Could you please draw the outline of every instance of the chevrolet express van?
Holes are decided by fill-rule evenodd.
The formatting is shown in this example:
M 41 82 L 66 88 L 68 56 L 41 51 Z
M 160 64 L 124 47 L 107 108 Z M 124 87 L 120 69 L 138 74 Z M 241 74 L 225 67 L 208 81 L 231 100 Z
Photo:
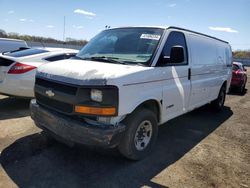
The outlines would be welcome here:
M 40 66 L 37 71 L 35 85 L 35 99 L 31 101 L 31 116 L 37 126 L 68 143 L 77 143 L 91 146 L 112 147 L 118 147 L 119 151 L 126 157 L 133 160 L 138 160 L 148 155 L 156 142 L 158 131 L 158 125 L 163 124 L 169 120 L 209 103 L 218 111 L 223 108 L 225 97 L 230 85 L 232 70 L 232 52 L 229 44 L 222 40 L 196 32 L 176 27 L 126 27 L 105 30 L 100 33 L 81 49 L 74 59 L 64 60 Z

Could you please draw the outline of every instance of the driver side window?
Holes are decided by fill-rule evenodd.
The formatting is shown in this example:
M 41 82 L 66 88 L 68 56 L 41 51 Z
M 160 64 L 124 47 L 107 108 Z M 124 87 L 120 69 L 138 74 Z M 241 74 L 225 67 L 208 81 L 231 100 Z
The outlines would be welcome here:
M 160 56 L 158 61 L 157 66 L 163 66 L 178 65 L 183 65 L 187 64 L 187 53 L 186 42 L 184 34 L 180 32 L 174 31 L 172 31 L 169 35 L 166 42 L 162 52 Z M 173 63 L 171 57 L 170 58 L 171 53 L 171 49 L 176 46 L 181 47 L 184 49 L 184 61 L 176 63 Z

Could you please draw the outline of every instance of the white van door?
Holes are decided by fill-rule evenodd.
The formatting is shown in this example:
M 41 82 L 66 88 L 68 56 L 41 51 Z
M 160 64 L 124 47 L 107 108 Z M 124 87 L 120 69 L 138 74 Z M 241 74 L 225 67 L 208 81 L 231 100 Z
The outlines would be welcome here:
M 162 52 L 156 66 L 160 68 L 165 76 L 163 84 L 163 90 L 162 99 L 163 97 L 162 106 L 163 107 L 162 114 L 162 118 L 163 122 L 178 116 L 179 115 L 184 113 L 187 109 L 191 87 L 191 83 L 188 75 L 189 73 L 188 55 L 186 42 L 185 35 L 181 32 L 175 31 L 171 31 L 169 34 Z M 171 52 L 173 49 L 173 47 L 182 48 L 184 57 L 182 62 L 178 62 L 171 57 Z
M 218 73 L 217 60 L 218 62 L 216 43 L 211 39 L 201 36 L 193 34 L 188 34 L 187 37 L 188 44 L 188 49 L 190 53 L 190 57 L 191 79 L 191 84 L 192 84 L 189 103 L 189 110 L 199 107 L 211 101 L 211 92 L 214 87 L 218 85 L 217 80 L 218 82 Z

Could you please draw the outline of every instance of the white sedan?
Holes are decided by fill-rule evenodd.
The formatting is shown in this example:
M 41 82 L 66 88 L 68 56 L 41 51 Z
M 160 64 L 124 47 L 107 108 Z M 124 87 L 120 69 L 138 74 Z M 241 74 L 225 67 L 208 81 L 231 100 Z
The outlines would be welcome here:
M 34 97 L 33 89 L 35 80 L 35 75 L 37 67 L 43 64 L 59 60 L 67 59 L 75 56 L 78 52 L 78 50 L 69 49 L 61 48 L 31 48 L 29 49 L 19 50 L 11 52 L 0 54 L 0 93 L 6 95 L 10 96 L 27 97 Z

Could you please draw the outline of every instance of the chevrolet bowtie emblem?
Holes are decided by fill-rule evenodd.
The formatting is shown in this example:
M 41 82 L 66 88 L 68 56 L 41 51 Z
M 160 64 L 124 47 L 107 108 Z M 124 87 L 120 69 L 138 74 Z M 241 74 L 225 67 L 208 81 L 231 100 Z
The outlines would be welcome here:
M 45 93 L 50 97 L 56 96 L 55 95 L 55 93 L 51 90 L 47 90 Z

